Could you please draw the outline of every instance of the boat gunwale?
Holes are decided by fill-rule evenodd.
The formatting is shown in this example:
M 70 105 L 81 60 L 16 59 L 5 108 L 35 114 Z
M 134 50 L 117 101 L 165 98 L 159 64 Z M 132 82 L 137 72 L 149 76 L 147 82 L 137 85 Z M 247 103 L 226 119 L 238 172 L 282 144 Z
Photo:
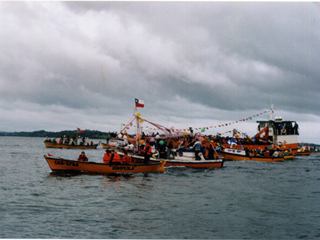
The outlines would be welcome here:
M 238 155 L 234 153 L 231 153 L 218 151 L 219 154 L 233 156 L 240 158 L 244 158 L 241 160 L 256 161 L 273 162 L 277 162 L 285 160 L 284 159 L 284 157 L 270 157 L 254 156 L 250 156 Z M 229 161 L 238 161 L 237 159 L 233 160 L 233 159 Z M 230 159 L 224 159 L 228 161 Z M 266 160 L 263 160 L 264 159 Z

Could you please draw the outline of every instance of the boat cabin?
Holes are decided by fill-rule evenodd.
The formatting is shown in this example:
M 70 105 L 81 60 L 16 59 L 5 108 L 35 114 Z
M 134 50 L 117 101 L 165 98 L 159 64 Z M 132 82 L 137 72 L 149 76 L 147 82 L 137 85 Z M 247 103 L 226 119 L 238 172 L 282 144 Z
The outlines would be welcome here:
M 268 133 L 262 132 L 260 136 L 262 138 L 263 138 L 267 135 L 269 140 L 273 142 L 284 142 L 284 141 L 288 143 L 297 143 L 297 136 L 299 135 L 298 130 L 298 124 L 294 121 L 284 121 L 283 122 L 282 117 L 275 117 L 275 119 L 273 120 L 261 121 L 257 121 L 258 125 L 258 132 L 259 134 L 263 128 L 268 127 Z

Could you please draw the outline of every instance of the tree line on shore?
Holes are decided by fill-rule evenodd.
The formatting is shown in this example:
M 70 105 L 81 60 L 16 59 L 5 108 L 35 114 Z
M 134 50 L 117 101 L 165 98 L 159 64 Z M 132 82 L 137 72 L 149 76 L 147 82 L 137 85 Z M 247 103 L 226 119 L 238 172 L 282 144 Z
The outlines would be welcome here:
M 86 130 L 85 129 L 83 133 L 77 133 L 77 131 L 75 130 L 65 130 L 58 132 L 52 132 L 43 130 L 39 130 L 39 131 L 28 132 L 24 131 L 18 132 L 0 132 L 0 136 L 7 136 L 28 137 L 40 137 L 47 138 L 45 137 L 52 138 L 59 138 L 68 136 L 70 137 L 79 136 L 83 137 L 81 136 L 87 137 L 93 139 L 109 139 L 116 136 L 118 134 L 115 132 L 103 132 L 96 130 Z

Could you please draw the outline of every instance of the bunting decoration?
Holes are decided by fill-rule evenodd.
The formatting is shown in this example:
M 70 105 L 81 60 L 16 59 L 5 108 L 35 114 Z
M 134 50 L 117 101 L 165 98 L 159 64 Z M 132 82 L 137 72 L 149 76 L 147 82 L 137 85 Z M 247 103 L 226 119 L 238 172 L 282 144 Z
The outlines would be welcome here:
M 194 128 L 190 127 L 186 128 L 182 128 L 178 129 L 173 126 L 172 126 L 168 129 L 163 126 L 156 124 L 153 123 L 141 118 L 141 113 L 138 112 L 136 115 L 141 123 L 145 121 L 147 123 L 151 124 L 151 126 L 148 125 L 144 127 L 147 129 L 148 133 L 154 133 L 151 131 L 159 131 L 157 130 L 163 131 L 169 133 L 184 133 L 182 134 L 190 133 L 193 129 L 202 133 L 203 133 L 207 130 L 214 128 L 217 129 L 225 127 L 229 127 L 235 124 L 252 120 L 257 117 L 264 114 L 274 113 L 275 112 L 271 109 L 253 115 L 245 118 L 240 119 L 236 121 L 228 122 L 221 124 L 213 126 L 196 127 Z M 219 134 L 224 135 L 229 133 L 233 133 L 233 136 L 237 135 L 242 137 L 246 137 L 248 135 L 235 129 L 224 132 L 218 133 Z M 131 127 L 135 127 L 133 124 L 134 119 L 133 119 L 126 125 L 125 125 L 124 129 L 119 132 L 121 133 L 125 130 L 131 129 L 129 128 Z M 237 131 L 236 133 L 233 131 Z

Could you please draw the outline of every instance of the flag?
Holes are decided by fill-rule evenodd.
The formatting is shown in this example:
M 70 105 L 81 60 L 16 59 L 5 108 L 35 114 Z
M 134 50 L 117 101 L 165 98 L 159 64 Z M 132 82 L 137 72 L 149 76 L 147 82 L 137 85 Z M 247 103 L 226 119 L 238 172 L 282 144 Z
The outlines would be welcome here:
M 84 130 L 82 130 L 79 128 L 77 128 L 77 132 L 80 133 L 84 133 Z
M 53 155 L 49 153 L 48 154 L 49 157 L 53 157 Z
M 135 99 L 135 106 L 138 107 L 144 108 L 144 101 L 137 99 Z

